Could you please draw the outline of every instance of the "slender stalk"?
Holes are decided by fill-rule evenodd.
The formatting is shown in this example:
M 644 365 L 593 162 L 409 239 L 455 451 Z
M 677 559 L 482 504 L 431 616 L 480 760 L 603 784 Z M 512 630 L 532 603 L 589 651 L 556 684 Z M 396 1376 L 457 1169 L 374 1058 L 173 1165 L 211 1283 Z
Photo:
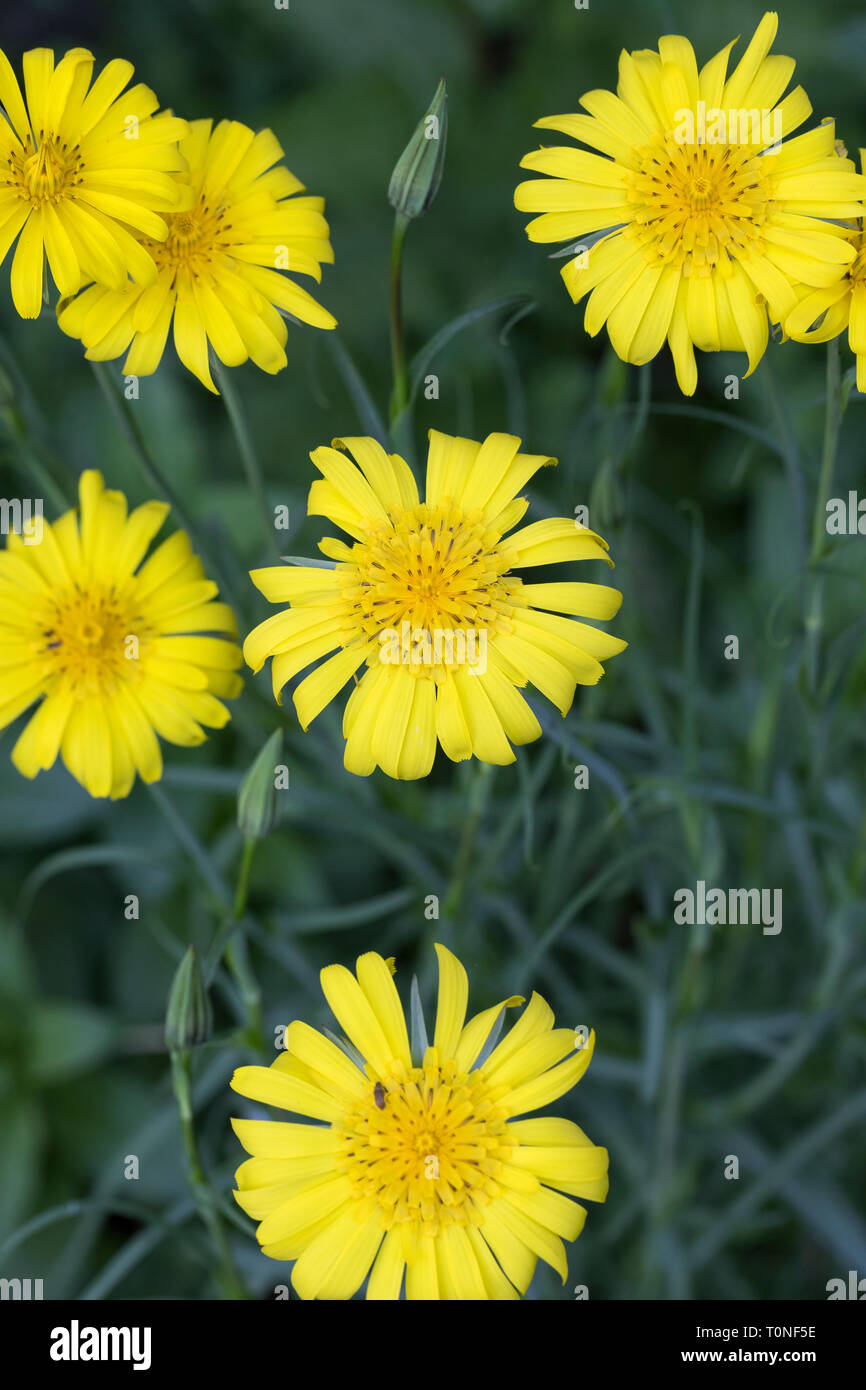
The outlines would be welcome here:
M 55 478 L 49 451 L 33 434 L 28 417 L 34 410 L 32 396 L 5 341 L 0 337 L 0 417 L 5 423 L 14 447 L 20 450 L 22 467 L 33 475 L 43 494 L 57 510 L 66 510 L 71 504 L 71 495 L 64 484 Z
M 246 912 L 251 870 L 256 843 L 253 838 L 245 838 L 232 912 L 227 925 L 229 929 L 224 950 L 224 957 L 235 979 L 241 994 L 247 1019 L 246 1042 L 258 1052 L 266 1052 L 264 1025 L 261 1008 L 261 989 L 250 968 L 243 936 L 231 936 L 231 930 L 244 916 Z
M 464 822 L 453 874 L 443 907 L 446 915 L 456 914 L 460 908 L 474 850 L 481 818 L 488 799 L 492 776 L 492 765 L 479 762 L 473 772 L 473 778 L 469 792 L 468 814 Z
M 55 480 L 43 459 L 36 443 L 31 439 L 21 411 L 15 405 L 8 405 L 2 412 L 11 435 L 20 452 L 23 471 L 32 474 L 41 492 L 57 510 L 66 510 L 71 504 L 71 499 L 64 488 Z
M 390 331 L 393 385 L 390 406 L 390 421 L 392 425 L 408 404 L 409 391 L 404 338 L 402 310 L 402 267 L 404 242 L 410 219 L 398 212 L 395 216 L 390 259 Z
M 698 661 L 700 618 L 704 560 L 704 534 L 702 513 L 695 504 L 689 501 L 680 505 L 692 515 L 692 530 L 688 585 L 686 592 L 682 643 L 684 683 L 680 742 L 684 782 L 679 793 L 680 810 L 684 836 L 696 869 L 700 869 L 704 841 L 705 807 L 688 789 L 697 780 L 699 767 L 699 743 L 696 692 L 699 688 Z
M 156 782 L 148 786 L 149 793 L 172 832 L 173 836 L 183 847 L 195 864 L 200 876 L 210 891 L 224 907 L 231 901 L 230 893 L 213 863 L 207 850 L 184 818 L 178 811 L 160 783 Z
M 148 790 L 175 837 L 195 864 L 201 878 L 223 909 L 223 917 L 205 966 L 205 980 L 209 987 L 220 960 L 224 959 L 236 982 L 243 1002 L 247 1026 L 246 1041 L 259 1052 L 265 1051 L 260 989 L 250 969 L 243 946 L 231 940 L 234 928 L 245 914 L 254 842 L 245 842 L 237 890 L 234 899 L 214 864 L 206 848 L 184 818 L 179 813 L 161 785 L 154 782 Z
M 244 1038 L 246 1044 L 260 1054 L 265 1054 L 267 1050 L 264 1031 L 264 1022 L 261 1007 L 261 989 L 251 969 L 247 958 L 245 937 L 238 935 L 229 939 L 224 950 L 224 958 L 234 978 L 240 992 L 247 1020 L 247 1025 Z
M 231 379 L 231 371 L 222 367 L 219 363 L 214 363 L 215 374 L 235 438 L 248 484 L 254 500 L 266 550 L 276 558 L 280 555 L 273 524 L 273 517 L 268 506 L 262 471 L 239 396 Z
M 178 522 L 194 541 L 197 550 L 218 582 L 223 595 L 230 598 L 233 588 L 219 561 L 210 550 L 210 546 L 197 529 L 180 498 L 153 459 L 146 445 L 138 423 L 125 398 L 118 392 L 104 363 L 92 361 L 91 365 L 102 393 L 134 456 L 142 474 L 153 491 L 170 505 Z
M 225 1295 L 233 1299 L 243 1300 L 249 1297 L 234 1263 L 223 1226 L 216 1195 L 206 1175 L 200 1158 L 195 1132 L 191 1088 L 191 1053 L 187 1050 L 171 1052 L 172 1080 L 186 1157 L 188 1181 L 200 1215 L 212 1239 L 219 1261 L 219 1281 Z
M 233 909 L 233 918 L 236 922 L 244 916 L 247 904 L 252 863 L 257 842 L 251 838 L 245 838 Z
M 92 362 L 91 366 L 99 386 L 119 427 L 124 435 L 149 486 L 157 492 L 171 507 L 184 529 L 194 533 L 194 526 L 181 500 L 157 466 L 146 446 L 138 422 L 129 408 L 128 403 L 115 387 L 104 362 Z
M 322 341 L 330 351 L 340 376 L 355 407 L 361 424 L 367 433 L 386 448 L 388 443 L 387 432 L 369 390 L 352 358 L 335 332 L 330 332 L 323 335 Z
M 824 576 L 816 570 L 827 542 L 826 522 L 828 502 L 832 488 L 842 413 L 839 337 L 827 343 L 825 422 L 818 490 L 813 517 L 809 561 L 810 577 L 805 618 L 806 672 L 809 692 L 814 695 L 818 680 L 818 669 L 823 621 Z

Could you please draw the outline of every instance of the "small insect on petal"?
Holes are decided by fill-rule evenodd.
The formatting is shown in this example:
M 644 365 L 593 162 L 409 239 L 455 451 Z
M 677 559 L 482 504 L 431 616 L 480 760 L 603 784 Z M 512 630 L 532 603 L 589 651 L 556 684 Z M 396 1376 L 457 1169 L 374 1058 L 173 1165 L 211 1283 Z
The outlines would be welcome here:
M 376 1082 L 374 1089 L 374 1097 L 377 1107 L 382 1111 L 385 1107 L 385 1091 L 381 1082 Z

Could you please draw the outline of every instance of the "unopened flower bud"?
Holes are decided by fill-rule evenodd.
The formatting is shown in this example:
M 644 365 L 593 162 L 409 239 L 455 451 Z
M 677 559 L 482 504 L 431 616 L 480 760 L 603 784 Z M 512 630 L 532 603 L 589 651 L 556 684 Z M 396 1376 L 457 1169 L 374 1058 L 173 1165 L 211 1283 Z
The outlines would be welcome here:
M 285 771 L 280 762 L 282 743 L 282 730 L 277 730 L 267 741 L 244 777 L 238 794 L 237 823 L 242 834 L 246 840 L 261 840 L 269 834 L 278 821 L 277 792 L 278 773 Z
M 200 1045 L 207 1041 L 210 1036 L 212 1024 L 212 1013 L 195 947 L 190 945 L 177 970 L 171 988 L 166 1016 L 165 1039 L 168 1050 L 172 1052 L 182 1052 Z
M 425 213 L 434 200 L 440 184 L 444 165 L 447 128 L 446 82 L 442 78 L 431 103 L 394 168 L 389 187 L 388 198 L 392 207 L 407 218 L 416 218 Z

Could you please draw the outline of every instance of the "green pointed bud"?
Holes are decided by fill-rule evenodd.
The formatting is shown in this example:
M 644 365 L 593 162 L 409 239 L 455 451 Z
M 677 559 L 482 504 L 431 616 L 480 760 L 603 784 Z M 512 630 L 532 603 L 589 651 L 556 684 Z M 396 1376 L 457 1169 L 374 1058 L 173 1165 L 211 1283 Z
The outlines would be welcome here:
M 271 832 L 278 820 L 277 789 L 288 785 L 288 769 L 281 764 L 282 740 L 282 730 L 277 730 L 267 741 L 244 777 L 239 791 L 237 809 L 237 824 L 245 840 L 261 840 Z
M 390 182 L 388 196 L 390 204 L 397 212 L 410 219 L 423 215 L 433 202 L 440 184 L 444 165 L 447 129 L 447 106 L 445 81 L 443 78 L 429 107 L 395 166 Z
M 196 950 L 190 945 L 176 972 L 170 992 L 166 1017 L 165 1034 L 166 1046 L 170 1052 L 183 1052 L 200 1045 L 207 1041 L 210 1036 L 212 1024 L 212 1013 Z

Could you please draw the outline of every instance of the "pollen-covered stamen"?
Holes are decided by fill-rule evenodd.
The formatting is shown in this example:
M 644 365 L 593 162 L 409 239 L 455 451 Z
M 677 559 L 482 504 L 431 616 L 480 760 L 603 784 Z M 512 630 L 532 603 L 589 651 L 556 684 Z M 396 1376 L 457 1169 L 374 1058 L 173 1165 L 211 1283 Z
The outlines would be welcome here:
M 56 203 L 70 196 L 81 181 L 83 163 L 78 145 L 69 146 L 51 132 L 42 132 L 37 143 L 28 135 L 23 148 L 9 153 L 7 160 L 9 172 L 4 181 L 7 187 L 20 198 L 35 204 Z
M 506 1116 L 496 1105 L 499 1093 L 491 1090 L 479 1072 L 462 1073 L 452 1059 L 440 1063 L 436 1048 L 428 1048 L 424 1066 L 406 1070 L 400 1062 L 393 1063 L 390 1074 L 382 1079 L 384 1105 L 378 1105 L 372 1082 L 368 1099 L 356 1106 L 339 1126 L 341 1147 L 337 1163 L 347 1175 L 363 1214 L 379 1209 L 384 1227 L 413 1222 L 416 1234 L 434 1234 L 447 1223 L 480 1224 L 483 1207 L 501 1190 L 495 1178 L 513 1151 L 507 1141 Z
M 146 240 L 144 244 L 160 270 L 168 268 L 175 271 L 186 267 L 195 277 L 209 271 L 232 246 L 231 225 L 226 208 L 221 205 L 212 206 L 202 196 L 193 208 L 176 214 L 165 215 L 168 231 L 165 241 L 160 243 Z
M 386 629 L 399 630 L 404 622 L 413 629 L 427 632 L 492 631 L 509 619 L 515 582 L 504 578 L 511 562 L 506 549 L 499 544 L 499 535 L 485 526 L 481 511 L 466 513 L 448 502 L 433 506 L 421 504 L 370 530 L 368 540 L 354 544 L 351 563 L 337 567 L 352 624 L 373 638 Z
M 756 154 L 754 147 L 711 143 L 679 143 L 672 135 L 660 137 L 640 153 L 639 167 L 628 177 L 627 198 L 633 210 L 626 234 L 637 237 L 650 261 L 682 266 L 684 275 L 708 275 L 716 265 L 725 274 L 730 268 L 729 259 L 763 252 L 762 230 L 767 216 L 774 156 Z
M 46 675 L 64 677 L 80 695 L 111 692 L 121 680 L 133 681 L 139 678 L 141 647 L 146 634 L 146 625 L 127 600 L 120 600 L 112 590 L 94 586 L 85 590 L 75 587 L 54 597 L 42 634 L 42 651 L 46 665 Z

